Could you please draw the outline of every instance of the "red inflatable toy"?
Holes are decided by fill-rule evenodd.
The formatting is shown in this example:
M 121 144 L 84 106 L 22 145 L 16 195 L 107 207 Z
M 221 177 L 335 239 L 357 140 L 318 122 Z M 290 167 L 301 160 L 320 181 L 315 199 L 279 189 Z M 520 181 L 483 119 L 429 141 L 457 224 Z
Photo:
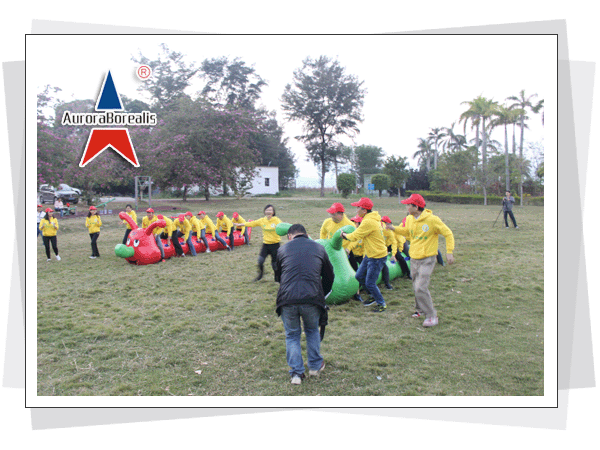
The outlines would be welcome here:
M 146 228 L 140 228 L 126 212 L 119 212 L 119 218 L 128 222 L 132 230 L 128 237 L 127 244 L 117 244 L 115 248 L 115 254 L 120 257 L 125 258 L 130 264 L 142 265 L 153 264 L 161 261 L 161 253 L 156 243 L 153 231 L 156 227 L 163 228 L 166 224 L 165 220 L 160 219 L 152 223 Z M 161 239 L 163 246 L 165 260 L 176 255 L 175 249 L 170 241 L 165 239 Z M 206 234 L 206 238 L 211 251 L 222 250 L 226 248 L 210 234 Z M 197 253 L 203 253 L 206 249 L 204 242 L 198 240 L 193 235 L 192 242 Z M 234 233 L 234 246 L 245 245 L 245 238 L 237 229 Z M 184 254 L 189 254 L 190 250 L 187 243 L 180 238 L 179 241 Z M 219 234 L 225 242 L 229 243 L 229 237 L 223 232 Z M 251 227 L 248 230 L 248 237 L 250 237 Z

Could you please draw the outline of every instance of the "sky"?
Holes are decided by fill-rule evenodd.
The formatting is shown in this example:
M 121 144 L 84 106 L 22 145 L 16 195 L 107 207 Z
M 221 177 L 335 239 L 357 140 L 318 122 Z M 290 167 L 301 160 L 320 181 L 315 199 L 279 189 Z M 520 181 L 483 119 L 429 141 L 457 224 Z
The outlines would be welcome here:
M 455 122 L 455 133 L 464 132 L 459 117 L 469 107 L 464 103 L 481 95 L 504 104 L 507 97 L 517 95 L 524 89 L 527 96 L 537 94 L 534 100 L 545 99 L 546 108 L 553 109 L 552 98 L 556 89 L 556 36 L 493 35 L 487 36 L 447 35 L 336 35 L 279 36 L 199 35 L 77 36 L 59 35 L 55 36 L 27 36 L 28 84 L 40 90 L 47 84 L 62 88 L 60 99 L 96 99 L 106 73 L 110 69 L 119 95 L 148 101 L 136 88 L 143 82 L 134 75 L 138 65 L 130 59 L 140 53 L 152 60 L 158 56 L 160 43 L 166 43 L 170 49 L 184 54 L 186 62 L 198 65 L 205 59 L 226 56 L 231 60 L 238 56 L 269 84 L 263 90 L 259 104 L 276 111 L 299 169 L 298 185 L 318 185 L 318 172 L 312 161 L 307 161 L 304 145 L 294 138 L 302 133 L 302 123 L 285 121 L 280 105 L 285 86 L 293 81 L 293 72 L 301 67 L 305 57 L 317 58 L 322 55 L 338 60 L 348 74 L 356 75 L 366 89 L 360 133 L 353 138 L 340 137 L 345 145 L 370 145 L 381 147 L 387 156 L 407 156 L 411 167 L 417 167 L 417 160 L 411 157 L 417 150 L 418 139 L 427 136 L 432 127 L 450 127 Z M 540 142 L 544 139 L 540 115 L 530 120 L 525 139 Z M 203 84 L 199 79 L 185 91 L 194 97 Z M 491 135 L 504 144 L 504 130 L 500 128 Z M 334 182 L 332 172 L 326 179 L 327 185 L 332 186 Z M 474 137 L 469 125 L 467 132 L 469 138 Z

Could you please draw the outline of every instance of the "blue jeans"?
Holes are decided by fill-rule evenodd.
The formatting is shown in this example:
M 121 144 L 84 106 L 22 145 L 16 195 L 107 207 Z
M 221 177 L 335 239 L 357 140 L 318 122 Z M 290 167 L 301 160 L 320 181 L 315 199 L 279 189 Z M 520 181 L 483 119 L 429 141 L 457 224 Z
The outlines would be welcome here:
M 290 305 L 281 307 L 281 316 L 285 330 L 286 340 L 286 354 L 287 362 L 290 368 L 289 374 L 303 374 L 305 370 L 301 350 L 301 337 L 302 329 L 300 323 L 300 318 L 302 318 L 307 345 L 307 352 L 309 369 L 316 370 L 320 370 L 323 359 L 320 353 L 320 342 L 319 321 L 321 313 L 321 309 L 319 306 L 307 304 L 300 304 L 298 305 Z
M 355 277 L 361 285 L 365 287 L 373 297 L 378 305 L 385 306 L 386 304 L 380 291 L 376 284 L 376 282 L 383 267 L 386 261 L 387 257 L 379 258 L 370 258 L 365 256 L 358 269 L 355 275 Z
M 192 256 L 196 256 L 197 254 L 195 247 L 193 244 L 192 239 L 192 234 L 190 231 L 188 238 L 186 242 L 188 245 L 188 247 Z

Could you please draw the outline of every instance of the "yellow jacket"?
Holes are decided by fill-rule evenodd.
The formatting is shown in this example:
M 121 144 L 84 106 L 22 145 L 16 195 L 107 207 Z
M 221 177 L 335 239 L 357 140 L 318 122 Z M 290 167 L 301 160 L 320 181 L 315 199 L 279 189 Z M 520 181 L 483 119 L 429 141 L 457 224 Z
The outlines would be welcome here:
M 133 220 L 137 225 L 137 215 L 135 211 L 133 210 L 129 211 L 131 212 L 127 212 L 127 213 Z M 125 220 L 123 220 L 123 224 L 124 223 L 127 225 L 127 229 L 132 229 L 128 222 Z
M 229 235 L 232 227 L 233 227 L 233 224 L 231 220 L 225 215 L 221 216 L 223 217 L 217 219 L 216 227 L 218 231 L 225 231 L 227 235 Z
M 350 241 L 356 241 L 362 239 L 366 256 L 369 258 L 382 258 L 387 256 L 387 247 L 384 242 L 383 231 L 381 224 L 381 216 L 375 211 L 370 212 L 365 215 L 359 227 L 353 232 L 345 236 Z
M 204 223 L 196 217 L 192 216 L 189 220 L 190 224 L 191 224 L 192 230 L 196 232 L 198 237 L 202 236 L 201 235 L 201 232 L 205 227 Z
M 184 241 L 188 241 L 187 240 L 191 231 L 192 227 L 190 223 L 187 219 L 184 218 L 183 223 L 178 218 L 173 221 L 174 226 L 175 224 L 175 229 L 179 229 L 183 235 Z
M 382 226 L 385 245 L 387 247 L 391 246 L 391 254 L 395 256 L 398 249 L 398 241 L 395 234 L 392 230 L 389 230 L 383 226 Z
M 407 216 L 404 228 L 400 225 L 395 227 L 395 233 L 410 240 L 410 255 L 411 259 L 423 259 L 438 254 L 438 237 L 440 234 L 446 238 L 446 254 L 452 254 L 454 249 L 454 239 L 452 231 L 436 216 L 432 214 L 431 210 L 425 209 L 416 220 L 411 214 Z
M 349 241 L 345 241 L 348 242 L 347 250 L 352 252 L 355 256 L 364 256 L 365 253 L 362 239 L 360 240 L 351 242 Z
M 331 239 L 337 230 L 338 230 L 344 226 L 349 225 L 354 226 L 353 222 L 350 221 L 344 213 L 343 219 L 339 223 L 335 223 L 332 218 L 325 219 L 320 230 L 320 239 Z M 344 240 L 342 244 L 343 248 L 347 249 L 351 242 Z
M 88 228 L 89 232 L 89 234 L 92 234 L 100 231 L 100 227 L 102 226 L 102 222 L 100 217 L 97 213 L 89 217 L 86 217 L 86 221 L 85 223 Z
M 150 221 L 147 216 L 143 217 L 142 222 L 142 226 L 143 228 L 147 228 L 151 223 L 158 221 L 158 217 L 154 214 L 153 217 Z M 159 234 L 162 232 L 162 228 L 157 227 L 153 229 L 153 234 L 155 235 Z
M 206 231 L 204 231 L 208 234 L 211 234 L 214 238 L 215 234 L 215 230 L 216 228 L 210 217 L 207 214 L 203 219 L 199 219 L 205 227 Z
M 40 221 L 39 228 L 43 235 L 48 237 L 57 235 L 57 231 L 59 226 L 56 218 L 53 217 L 48 220 L 44 218 Z
M 278 217 L 274 216 L 269 220 L 266 216 L 254 221 L 249 222 L 245 222 L 244 225 L 250 227 L 260 226 L 263 231 L 263 244 L 272 244 L 281 242 L 281 238 L 276 232 L 276 227 L 281 221 Z
M 163 216 L 163 220 L 165 220 L 166 225 L 165 227 L 160 229 L 160 233 L 166 233 L 169 239 L 170 238 L 171 238 L 173 232 L 176 228 L 173 222 L 173 220 L 166 216 Z
M 243 224 L 242 225 L 245 223 L 245 219 L 240 215 L 238 215 L 238 218 L 232 218 L 231 220 L 235 227 L 236 226 L 236 229 L 240 230 L 240 232 L 243 236 L 245 230 L 245 226 L 243 226 L 240 228 L 241 227 L 235 225 L 239 224 Z

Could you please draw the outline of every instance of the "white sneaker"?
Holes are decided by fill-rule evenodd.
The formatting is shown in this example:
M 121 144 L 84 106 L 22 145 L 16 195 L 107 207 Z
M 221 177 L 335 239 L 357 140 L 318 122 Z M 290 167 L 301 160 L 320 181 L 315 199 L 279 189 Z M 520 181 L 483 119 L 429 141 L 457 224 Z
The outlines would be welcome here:
M 61 257 L 58 255 L 56 255 L 56 260 L 59 261 L 61 260 Z
M 314 370 L 310 369 L 309 372 L 309 376 L 317 376 L 322 372 L 325 367 L 325 365 L 324 361 L 323 361 L 320 368 L 318 370 Z
M 432 327 L 437 325 L 438 323 L 438 317 L 436 316 L 434 317 L 426 318 L 422 325 L 424 327 Z
M 51 259 L 47 259 L 47 262 L 51 262 Z
M 302 378 L 304 378 L 304 374 L 298 375 L 300 374 L 293 374 L 291 380 L 291 384 L 298 385 L 300 385 L 302 381 Z
M 210 253 L 211 252 L 210 248 L 207 247 L 206 252 L 206 253 Z
M 88 258 L 92 259 L 96 259 L 96 256 L 91 256 Z

